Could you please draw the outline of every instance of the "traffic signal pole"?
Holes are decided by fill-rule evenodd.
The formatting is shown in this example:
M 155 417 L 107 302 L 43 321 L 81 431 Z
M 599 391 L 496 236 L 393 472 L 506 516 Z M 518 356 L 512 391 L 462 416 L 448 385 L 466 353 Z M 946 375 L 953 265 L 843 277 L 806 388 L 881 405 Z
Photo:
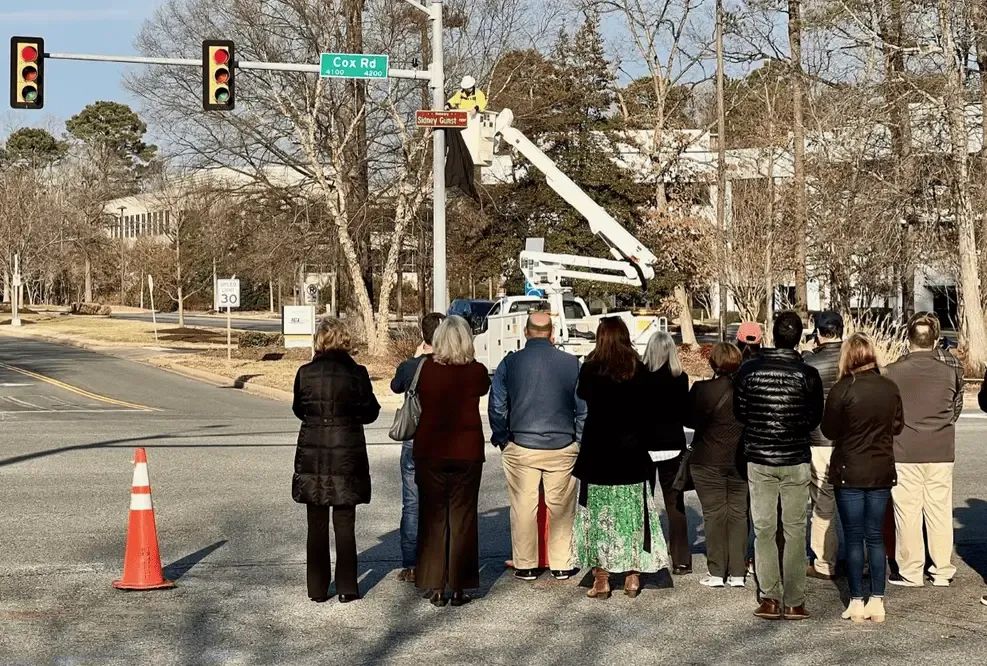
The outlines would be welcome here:
M 433 311 L 445 313 L 448 308 L 446 230 L 445 140 L 446 136 L 444 131 L 433 131 L 433 307 Z M 444 81 L 442 4 L 441 0 L 432 0 L 429 10 L 432 30 L 432 62 L 430 67 L 433 98 L 433 108 L 440 111 L 444 109 L 445 103 Z
M 446 230 L 445 134 L 439 131 L 433 133 L 433 309 L 444 313 L 448 307 Z M 432 62 L 427 70 L 388 68 L 387 78 L 427 81 L 432 92 L 432 105 L 435 110 L 444 110 L 445 97 L 442 0 L 430 0 L 428 4 L 414 0 L 402 0 L 426 14 L 431 25 Z M 152 65 L 179 66 L 203 68 L 202 58 L 189 59 L 66 53 L 44 53 L 44 59 Z M 321 74 L 320 64 L 237 61 L 233 64 L 237 69 Z

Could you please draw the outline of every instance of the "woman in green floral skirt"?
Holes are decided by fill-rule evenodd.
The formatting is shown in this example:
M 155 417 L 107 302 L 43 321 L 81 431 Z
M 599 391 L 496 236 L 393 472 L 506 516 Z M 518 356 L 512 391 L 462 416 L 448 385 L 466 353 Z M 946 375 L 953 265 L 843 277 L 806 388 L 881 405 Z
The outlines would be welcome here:
M 594 584 L 586 596 L 605 599 L 611 595 L 609 573 L 626 573 L 624 592 L 634 598 L 641 590 L 640 573 L 655 573 L 668 566 L 669 558 L 653 496 L 646 485 L 654 480 L 653 467 L 644 433 L 647 408 L 642 398 L 646 370 L 632 345 L 627 327 L 620 318 L 603 318 L 598 328 L 595 349 L 581 369 L 577 393 L 587 404 L 588 411 L 574 474 L 581 482 L 575 533 L 576 554 L 583 567 L 593 567 Z

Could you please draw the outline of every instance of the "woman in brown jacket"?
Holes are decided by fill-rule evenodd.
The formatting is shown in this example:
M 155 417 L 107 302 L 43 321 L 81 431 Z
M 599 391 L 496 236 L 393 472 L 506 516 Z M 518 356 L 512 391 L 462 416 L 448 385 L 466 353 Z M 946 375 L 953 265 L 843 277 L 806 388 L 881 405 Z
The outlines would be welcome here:
M 447 583 L 452 592 L 451 605 L 460 606 L 471 601 L 463 589 L 479 587 L 478 536 L 478 498 L 484 454 L 484 438 L 479 408 L 479 398 L 488 392 L 491 383 L 485 366 L 475 361 L 472 332 L 465 320 L 451 315 L 437 329 L 433 342 L 433 354 L 423 362 L 417 389 L 421 405 L 421 415 L 413 446 L 419 502 L 417 586 L 431 590 L 426 597 L 434 606 L 446 605 L 444 593 Z
M 830 391 L 821 428 L 823 436 L 833 441 L 834 449 L 831 461 L 830 478 L 835 488 L 838 509 L 843 526 L 848 558 L 848 579 L 851 601 L 843 616 L 856 622 L 866 621 L 883 622 L 886 614 L 883 602 L 886 583 L 886 557 L 882 535 L 882 527 L 891 489 L 897 483 L 893 438 L 903 430 L 902 402 L 897 385 L 882 374 L 871 339 L 864 333 L 855 333 L 843 345 L 839 366 L 840 379 Z M 871 596 L 865 606 L 863 585 L 864 543 L 866 539 L 871 571 Z

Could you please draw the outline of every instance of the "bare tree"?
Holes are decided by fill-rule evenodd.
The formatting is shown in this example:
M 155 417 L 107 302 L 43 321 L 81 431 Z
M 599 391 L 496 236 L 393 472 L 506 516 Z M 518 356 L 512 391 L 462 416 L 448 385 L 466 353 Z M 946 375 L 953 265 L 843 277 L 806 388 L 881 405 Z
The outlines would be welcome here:
M 948 122 L 953 176 L 953 210 L 959 245 L 960 293 L 963 309 L 963 325 L 966 335 L 968 364 L 977 371 L 982 370 L 987 364 L 987 326 L 985 322 L 977 256 L 975 217 L 972 203 L 968 149 L 969 137 L 966 122 L 966 93 L 964 85 L 967 65 L 957 42 L 957 31 L 965 31 L 964 17 L 950 0 L 938 0 L 937 11 L 943 50 L 945 82 L 943 101 Z
M 651 135 L 647 141 L 637 141 L 636 147 L 650 162 L 650 177 L 655 189 L 654 204 L 660 216 L 668 206 L 667 186 L 683 152 L 691 145 L 692 140 L 683 140 L 682 133 L 670 132 L 674 124 L 672 119 L 680 115 L 681 92 L 692 88 L 707 77 L 702 74 L 702 64 L 711 44 L 707 26 L 705 38 L 699 24 L 701 3 L 690 0 L 588 0 L 585 5 L 601 12 L 617 15 L 622 19 L 630 37 L 631 51 L 625 54 L 628 68 L 642 69 L 648 73 L 644 80 L 650 88 L 639 117 L 634 117 L 629 103 L 622 95 L 618 97 L 624 121 L 633 127 L 646 127 Z M 673 288 L 681 323 L 681 335 L 684 344 L 696 345 L 692 317 L 691 297 L 684 281 Z M 628 134 L 632 141 L 635 134 Z
M 218 164 L 231 167 L 263 183 L 274 185 L 266 167 L 277 164 L 289 170 L 317 204 L 323 207 L 334 233 L 371 354 L 383 353 L 388 345 L 389 301 L 403 237 L 429 190 L 428 151 L 430 135 L 416 130 L 410 120 L 419 105 L 419 84 L 391 81 L 367 84 L 365 98 L 348 82 L 280 72 L 239 72 L 238 87 L 239 109 L 234 113 L 202 113 L 194 109 L 200 83 L 185 70 L 161 68 L 130 77 L 130 90 L 147 101 L 148 113 L 189 165 Z M 355 38 L 346 28 L 357 29 L 356 6 L 351 0 L 243 0 L 221 14 L 206 0 L 166 3 L 146 25 L 137 42 L 142 52 L 155 56 L 193 53 L 203 37 L 220 34 L 235 40 L 239 59 L 285 62 L 315 62 L 321 52 L 345 51 Z M 366 51 L 388 53 L 394 63 L 411 63 L 421 57 L 420 28 L 395 0 L 376 0 L 365 5 L 361 39 Z M 385 255 L 377 308 L 366 283 L 359 249 L 362 215 L 358 202 L 364 167 L 377 201 L 388 201 L 395 212 L 393 228 L 372 230 L 373 245 Z M 482 17 L 519 3 L 506 0 L 484 4 L 477 1 L 469 5 Z M 452 43 L 474 33 L 468 20 L 450 34 Z M 365 166 L 359 156 L 364 125 L 368 148 Z M 449 75 L 470 64 L 466 59 L 449 63 Z M 500 26 L 497 35 L 505 43 L 511 24 Z

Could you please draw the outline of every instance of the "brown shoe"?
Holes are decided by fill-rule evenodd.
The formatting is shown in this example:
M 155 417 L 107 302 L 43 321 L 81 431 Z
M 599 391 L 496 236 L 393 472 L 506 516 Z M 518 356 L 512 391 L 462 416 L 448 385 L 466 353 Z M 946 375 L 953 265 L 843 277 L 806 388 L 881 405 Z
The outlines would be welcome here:
M 640 575 L 635 572 L 629 572 L 625 578 L 624 589 L 625 595 L 631 598 L 635 598 L 640 594 L 641 586 Z
M 594 583 L 593 587 L 585 595 L 590 598 L 597 598 L 603 600 L 609 599 L 611 595 L 611 591 L 609 583 L 609 572 L 603 569 L 593 567 Z
M 785 620 L 804 620 L 810 618 L 810 615 L 807 611 L 804 606 L 800 606 L 796 607 L 785 607 L 784 610 L 783 616 Z
M 831 575 L 824 574 L 820 572 L 812 565 L 809 565 L 806 573 L 807 577 L 823 580 L 830 581 L 835 579 L 835 576 Z
M 397 577 L 400 582 L 406 582 L 415 583 L 415 570 L 414 566 L 409 568 L 405 568 L 400 571 Z
M 780 603 L 778 601 L 771 599 L 764 599 L 754 613 L 759 618 L 771 620 L 780 620 L 782 617 L 782 611 Z

